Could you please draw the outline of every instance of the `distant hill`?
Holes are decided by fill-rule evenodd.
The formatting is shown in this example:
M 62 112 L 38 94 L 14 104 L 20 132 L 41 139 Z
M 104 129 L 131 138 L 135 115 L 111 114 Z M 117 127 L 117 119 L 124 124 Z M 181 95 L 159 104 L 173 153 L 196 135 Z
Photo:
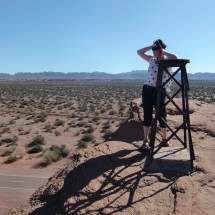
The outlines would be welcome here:
M 124 73 L 112 74 L 103 72 L 99 72 L 97 71 L 89 73 L 85 72 L 73 72 L 69 73 L 57 72 L 49 71 L 34 73 L 16 73 L 12 75 L 5 73 L 0 73 L 0 80 L 75 80 L 96 79 L 132 79 L 134 80 L 145 79 L 147 75 L 147 71 L 145 70 L 135 70 L 133 71 Z M 215 79 L 215 73 L 210 73 L 206 72 L 204 73 L 196 73 L 194 74 L 188 73 L 188 78 L 191 79 Z

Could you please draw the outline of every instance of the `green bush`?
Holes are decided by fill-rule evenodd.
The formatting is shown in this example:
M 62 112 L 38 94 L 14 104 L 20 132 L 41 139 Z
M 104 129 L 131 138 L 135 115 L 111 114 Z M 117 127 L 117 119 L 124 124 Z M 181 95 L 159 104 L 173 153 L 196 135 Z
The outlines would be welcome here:
M 100 113 L 105 113 L 106 111 L 103 107 L 100 111 Z
M 84 117 L 83 116 L 79 116 L 78 120 L 80 121 L 84 119 Z
M 36 123 L 41 122 L 45 122 L 46 120 L 47 114 L 43 112 L 42 112 L 34 118 L 34 120 Z
M 79 127 L 82 127 L 86 125 L 86 122 L 82 121 L 80 123 L 79 121 L 76 125 Z
M 31 154 L 41 152 L 43 149 L 42 145 L 46 144 L 45 143 L 45 140 L 43 136 L 39 135 L 37 135 L 31 142 L 26 145 L 26 149 L 27 153 Z
M 112 134 L 113 134 L 113 131 L 112 131 L 108 129 L 109 130 L 105 130 L 104 133 L 103 138 L 106 138 L 104 139 L 109 140 L 110 139 Z
M 95 130 L 91 125 L 87 130 L 86 132 L 89 133 L 91 133 Z
M 63 126 L 65 122 L 63 120 L 57 119 L 56 118 L 54 125 L 55 126 L 59 127 L 57 126 Z
M 93 118 L 94 123 L 95 122 L 97 122 L 101 119 L 98 117 L 99 116 Z
M 48 165 L 54 162 L 56 162 L 60 160 L 60 155 L 54 151 L 48 151 L 43 157 L 43 162 Z
M 2 139 L 1 142 L 5 143 L 9 143 L 13 142 L 13 139 L 11 138 L 4 138 L 6 139 Z
M 109 115 L 113 115 L 116 114 L 116 111 L 112 110 L 109 112 Z
M 91 133 L 87 133 L 83 135 L 81 140 L 87 142 L 89 142 L 93 140 L 94 138 L 94 137 Z
M 71 116 L 71 118 L 76 118 L 78 116 L 74 113 L 72 113 Z
M 66 145 L 62 144 L 60 147 L 56 145 L 52 145 L 50 148 L 50 151 L 54 151 L 58 154 L 63 157 L 66 157 L 67 156 L 69 152 L 67 148 L 66 149 Z
M 87 148 L 88 142 L 87 142 L 80 140 L 78 143 L 78 149 L 80 149 Z
M 66 149 L 66 145 L 61 145 L 61 147 L 60 147 L 56 145 L 52 145 L 49 149 L 43 156 L 43 163 L 47 165 L 52 164 L 50 163 L 56 162 L 62 159 L 62 157 L 66 157 L 68 154 L 70 152 Z
M 14 162 L 18 160 L 19 159 L 15 156 L 11 155 L 4 161 L 5 164 L 9 164 Z
M 27 143 L 27 147 L 33 147 L 37 145 L 43 145 L 45 142 L 45 140 L 43 136 L 41 135 L 37 135 L 28 145 Z
M 32 147 L 26 149 L 27 153 L 31 154 L 41 152 L 43 149 L 41 145 L 36 145 Z
M 109 121 L 105 122 L 104 121 L 102 128 L 103 129 L 109 129 L 111 126 Z

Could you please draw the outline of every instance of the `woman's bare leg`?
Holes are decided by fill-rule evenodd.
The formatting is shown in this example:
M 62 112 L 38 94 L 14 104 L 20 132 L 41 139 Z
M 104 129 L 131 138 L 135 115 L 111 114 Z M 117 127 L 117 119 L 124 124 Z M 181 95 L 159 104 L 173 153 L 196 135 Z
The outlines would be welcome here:
M 167 128 L 162 128 L 161 126 L 162 139 L 165 140 L 166 138 Z
M 145 143 L 147 140 L 147 143 L 149 139 L 150 127 L 148 126 L 143 126 L 144 138 Z

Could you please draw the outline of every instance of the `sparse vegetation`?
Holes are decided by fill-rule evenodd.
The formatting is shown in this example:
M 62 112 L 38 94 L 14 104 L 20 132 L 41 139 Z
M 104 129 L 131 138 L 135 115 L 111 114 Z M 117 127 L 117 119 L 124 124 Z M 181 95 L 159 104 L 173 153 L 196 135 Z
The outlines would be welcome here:
M 13 152 L 9 153 L 8 149 L 15 144 L 23 144 L 22 140 L 32 140 L 24 146 L 28 154 L 48 151 L 47 160 L 58 160 L 58 156 L 55 153 L 56 149 L 51 151 L 49 147 L 51 143 L 45 144 L 45 140 L 43 136 L 39 135 L 43 132 L 47 132 L 44 136 L 50 136 L 61 139 L 64 135 L 69 138 L 74 138 L 78 145 L 78 149 L 86 148 L 89 143 L 94 141 L 98 138 L 103 137 L 106 141 L 110 138 L 113 132 L 124 122 L 128 115 L 129 105 L 130 100 L 136 98 L 141 98 L 143 80 L 126 80 L 108 81 L 85 80 L 81 81 L 69 81 L 27 82 L 2 82 L 0 86 L 0 106 L 6 113 L 12 113 L 10 119 L 0 122 L 0 150 L 4 156 L 15 156 Z M 215 91 L 214 80 L 190 80 L 190 85 L 189 98 L 198 100 L 204 102 L 215 104 Z M 171 87 L 171 92 L 174 93 L 176 88 L 175 83 Z M 16 158 L 11 157 L 8 162 Z M 19 134 L 24 136 L 19 138 Z M 42 153 L 36 156 L 42 155 Z M 53 156 L 53 159 L 49 158 Z

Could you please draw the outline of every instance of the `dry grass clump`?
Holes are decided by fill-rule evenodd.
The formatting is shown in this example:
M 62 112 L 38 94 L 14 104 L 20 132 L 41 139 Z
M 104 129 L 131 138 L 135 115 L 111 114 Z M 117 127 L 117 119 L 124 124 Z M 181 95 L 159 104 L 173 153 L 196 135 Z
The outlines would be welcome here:
M 16 147 L 12 146 L 13 147 L 9 147 L 1 150 L 0 152 L 0 156 L 9 156 L 10 155 L 15 151 Z
M 21 151 L 17 151 L 16 152 L 17 148 L 16 146 L 11 146 L 0 150 L 0 156 L 5 157 L 6 157 L 6 158 L 3 163 L 5 164 L 9 164 L 14 162 L 23 157 L 23 153 L 19 152 Z
M 44 128 L 45 132 L 51 132 L 54 127 L 49 123 L 45 125 Z

